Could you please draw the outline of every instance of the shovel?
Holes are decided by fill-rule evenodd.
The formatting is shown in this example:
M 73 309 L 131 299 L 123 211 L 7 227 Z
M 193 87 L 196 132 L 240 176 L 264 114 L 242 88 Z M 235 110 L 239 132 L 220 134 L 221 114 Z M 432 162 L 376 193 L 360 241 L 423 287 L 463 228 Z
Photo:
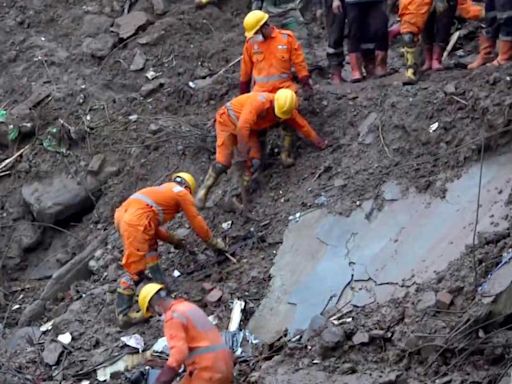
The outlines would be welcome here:
M 212 84 L 215 80 L 218 77 L 241 60 L 241 57 L 238 57 L 238 58 L 230 63 L 215 74 L 209 77 L 188 82 L 188 86 L 193 89 L 198 89 L 206 87 Z

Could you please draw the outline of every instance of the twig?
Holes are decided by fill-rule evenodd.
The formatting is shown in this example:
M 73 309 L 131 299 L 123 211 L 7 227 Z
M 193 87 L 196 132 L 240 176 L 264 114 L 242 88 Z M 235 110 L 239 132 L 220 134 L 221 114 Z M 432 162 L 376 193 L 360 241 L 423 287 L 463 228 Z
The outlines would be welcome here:
M 456 96 L 452 95 L 450 96 L 455 100 L 460 102 L 466 105 L 470 104 L 469 103 L 462 99 Z
M 43 56 L 39 56 L 38 58 L 43 64 L 49 77 L 50 81 L 52 84 L 55 93 L 56 90 L 56 87 L 55 82 L 54 82 L 49 70 L 48 65 L 47 67 L 46 61 Z
M 227 252 L 224 252 L 224 255 L 231 261 L 236 264 L 237 263 L 239 262 L 231 255 Z
M 29 144 L 17 152 L 11 157 L 5 160 L 1 163 L 0 164 L 0 171 L 2 171 L 11 166 L 15 159 L 23 154 L 31 145 L 32 144 Z
M 213 33 L 215 33 L 215 30 L 211 24 L 212 23 L 210 23 L 205 19 L 203 19 L 202 22 L 208 25 Z
M 381 142 L 382 145 L 386 153 L 390 159 L 394 159 L 393 158 L 390 153 L 388 148 L 385 143 L 382 131 L 382 125 L 380 121 L 379 122 L 379 135 Z
M 475 221 L 473 233 L 472 243 L 473 249 L 471 253 L 472 255 L 472 260 L 474 272 L 474 286 L 476 291 L 478 287 L 478 271 L 475 251 L 474 247 L 476 243 L 478 222 L 479 220 L 480 202 L 481 194 L 482 180 L 484 157 L 484 146 L 485 142 L 483 133 L 481 136 L 481 150 L 480 163 L 479 180 L 478 187 L 477 204 L 475 217 Z

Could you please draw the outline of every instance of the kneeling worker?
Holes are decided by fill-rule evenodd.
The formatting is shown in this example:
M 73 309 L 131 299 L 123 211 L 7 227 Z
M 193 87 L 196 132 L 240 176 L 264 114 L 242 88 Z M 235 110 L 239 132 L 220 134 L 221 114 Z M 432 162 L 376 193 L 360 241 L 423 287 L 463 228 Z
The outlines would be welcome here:
M 122 262 L 125 273 L 121 276 L 117 290 L 116 313 L 120 328 L 124 328 L 140 322 L 145 319 L 141 311 L 131 311 L 134 299 L 136 286 L 145 278 L 145 271 L 148 270 L 153 281 L 166 285 L 166 279 L 159 263 L 158 240 L 171 244 L 178 249 L 183 247 L 183 240 L 163 227 L 165 223 L 170 222 L 179 212 L 183 211 L 192 228 L 202 240 L 206 242 L 209 247 L 216 250 L 227 250 L 222 240 L 213 237 L 208 225 L 199 213 L 192 197 L 197 183 L 191 174 L 180 172 L 172 175 L 172 182 L 165 183 L 159 186 L 145 188 L 131 195 L 115 212 L 115 225 L 122 239 L 124 250 Z
M 256 171 L 259 166 L 261 157 L 261 149 L 258 139 L 258 131 L 267 130 L 282 122 L 292 127 L 306 139 L 313 143 L 318 149 L 323 150 L 327 145 L 327 141 L 321 138 L 297 110 L 297 97 L 294 91 L 287 89 L 281 89 L 275 93 L 254 92 L 241 95 L 228 102 L 217 112 L 215 125 L 216 133 L 216 161 L 211 166 L 205 179 L 196 196 L 196 203 L 199 208 L 205 207 L 208 194 L 220 175 L 226 172 L 231 165 L 235 147 L 240 154 L 242 159 L 246 161 L 246 170 L 243 176 L 242 188 L 247 188 L 252 174 Z
M 233 357 L 231 352 L 224 342 L 223 338 L 218 330 L 210 321 L 205 313 L 197 305 L 182 299 L 172 299 L 168 294 L 162 284 L 150 283 L 143 287 L 139 296 L 139 306 L 147 318 L 152 314 L 164 315 L 164 333 L 169 349 L 169 359 L 157 378 L 156 384 L 170 384 L 177 376 L 181 366 L 185 364 L 187 372 L 181 383 L 209 384 L 231 384 L 233 380 Z

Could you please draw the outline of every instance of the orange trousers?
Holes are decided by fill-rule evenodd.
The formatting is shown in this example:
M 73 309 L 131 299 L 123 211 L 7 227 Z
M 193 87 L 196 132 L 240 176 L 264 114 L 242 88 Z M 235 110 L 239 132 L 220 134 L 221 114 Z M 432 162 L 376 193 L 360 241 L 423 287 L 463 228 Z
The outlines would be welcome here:
M 123 267 L 131 276 L 136 278 L 138 274 L 145 271 L 147 267 L 158 263 L 159 257 L 157 250 L 157 242 L 158 220 L 156 214 L 148 213 L 143 214 L 135 210 L 131 210 L 128 201 L 115 211 L 115 225 L 119 232 L 123 243 L 124 252 L 122 262 Z M 141 204 L 135 200 L 134 204 Z
M 231 351 L 226 350 L 207 354 L 196 358 L 189 364 L 186 364 L 187 368 L 187 371 L 180 383 L 185 384 L 229 384 L 233 383 L 233 359 Z
M 215 123 L 216 135 L 216 162 L 217 162 L 227 167 L 231 167 L 234 154 L 234 151 L 237 147 L 237 137 L 236 126 L 229 116 L 225 107 L 222 107 L 217 114 Z M 258 136 L 258 131 L 251 130 L 248 145 L 250 149 L 249 156 L 250 159 L 261 159 L 261 148 Z
M 399 0 L 399 7 L 400 29 L 401 34 L 411 33 L 416 36 L 420 35 L 424 28 L 429 15 L 432 8 L 433 0 Z

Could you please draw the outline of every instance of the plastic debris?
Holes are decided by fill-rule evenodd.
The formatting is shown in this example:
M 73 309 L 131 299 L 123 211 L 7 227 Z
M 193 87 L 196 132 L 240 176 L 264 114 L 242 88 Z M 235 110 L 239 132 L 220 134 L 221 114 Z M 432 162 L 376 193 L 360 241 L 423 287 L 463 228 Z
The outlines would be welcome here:
M 65 154 L 67 153 L 68 144 L 60 128 L 56 127 L 52 127 L 47 130 L 45 137 L 43 139 L 43 147 L 48 150 L 53 152 L 57 152 Z
M 245 306 L 245 302 L 241 300 L 235 299 L 233 303 L 232 311 L 230 317 L 230 321 L 228 327 L 228 331 L 235 331 L 239 329 L 239 327 L 241 320 L 242 316 L 242 312 Z
M 169 352 L 167 344 L 167 341 L 165 337 L 161 337 L 163 338 L 158 339 L 156 343 L 152 346 L 151 351 L 156 354 L 168 354 Z
M 137 353 L 125 355 L 118 358 L 113 361 L 110 361 L 108 365 L 105 363 L 101 365 L 96 368 L 96 376 L 97 380 L 102 382 L 110 380 L 113 374 L 130 370 L 139 365 L 144 363 L 147 360 L 151 358 L 151 350 L 143 353 Z
M 181 276 L 181 272 L 176 269 L 175 269 L 172 274 L 173 276 L 173 277 L 177 278 Z
M 223 337 L 226 344 L 236 357 L 251 356 L 251 345 L 257 344 L 258 340 L 247 330 L 233 331 L 226 331 L 222 332 Z
M 52 320 L 44 324 L 39 328 L 41 332 L 45 332 L 51 330 L 53 326 L 54 320 Z
M 322 206 L 326 205 L 328 201 L 327 197 L 326 197 L 323 195 L 322 195 L 315 199 L 314 203 L 317 205 Z
M 132 115 L 131 114 L 128 118 L 128 120 L 132 122 L 136 122 L 138 119 L 138 115 L 136 114 Z
M 20 130 L 18 126 L 16 126 L 10 125 L 8 131 L 8 140 L 11 142 L 15 141 L 19 136 L 20 132 Z
M 429 132 L 432 133 L 437 130 L 439 126 L 439 122 L 434 122 L 436 123 L 431 124 L 429 128 Z
M 72 340 L 72 335 L 68 332 L 63 334 L 58 335 L 57 340 L 63 344 L 68 345 Z
M 83 380 L 79 383 L 82 384 L 90 384 L 90 381 L 88 380 Z
M 12 309 L 13 310 L 15 310 L 21 308 L 21 305 L 17 304 L 13 306 Z
M 138 334 L 133 334 L 135 335 L 124 336 L 120 338 L 125 344 L 136 349 L 141 353 L 144 348 L 144 339 Z
M 495 296 L 503 291 L 511 284 L 512 278 L 509 272 L 509 268 L 505 268 L 509 265 L 512 260 L 512 250 L 510 250 L 502 255 L 502 260 L 498 266 L 489 274 L 487 278 L 478 289 L 479 294 L 484 297 L 491 297 Z
M 233 221 L 229 221 L 222 223 L 221 227 L 222 225 L 223 230 L 227 231 L 228 230 L 232 227 Z
M 161 75 L 161 73 L 157 73 L 152 69 L 150 69 L 145 75 L 148 80 L 152 80 Z
M 218 319 L 216 315 L 212 315 L 208 317 L 208 318 L 212 324 L 216 325 L 218 323 Z
M 296 215 L 289 216 L 288 220 L 297 223 L 300 221 L 302 214 L 303 213 L 299 212 L 295 214 Z
M 7 111 L 3 109 L 0 109 L 0 123 L 2 123 L 6 121 L 7 117 Z

